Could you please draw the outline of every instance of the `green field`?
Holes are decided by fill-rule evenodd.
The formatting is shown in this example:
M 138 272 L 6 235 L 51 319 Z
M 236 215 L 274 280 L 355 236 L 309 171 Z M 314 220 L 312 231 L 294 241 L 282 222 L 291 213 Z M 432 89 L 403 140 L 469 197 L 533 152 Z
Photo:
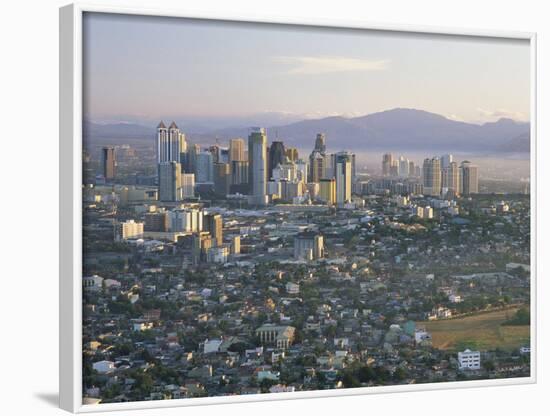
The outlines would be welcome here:
M 462 318 L 434 321 L 417 322 L 417 327 L 425 327 L 432 336 L 432 343 L 435 348 L 446 350 L 462 350 L 466 348 L 482 350 L 489 350 L 497 348 L 507 350 L 516 349 L 523 345 L 528 345 L 530 341 L 530 325 L 514 326 L 501 325 L 506 321 L 514 316 L 518 308 L 512 309 L 490 312 L 484 312 Z

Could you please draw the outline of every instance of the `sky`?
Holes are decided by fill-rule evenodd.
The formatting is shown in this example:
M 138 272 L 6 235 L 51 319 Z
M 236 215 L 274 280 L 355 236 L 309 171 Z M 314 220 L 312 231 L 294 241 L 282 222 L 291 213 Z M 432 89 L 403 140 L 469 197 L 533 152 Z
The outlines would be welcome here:
M 83 30 L 84 52 L 84 118 L 93 121 L 154 123 L 161 119 L 232 120 L 263 120 L 270 117 L 283 121 L 339 115 L 353 117 L 399 107 L 420 109 L 440 114 L 454 120 L 481 123 L 506 117 L 521 121 L 529 120 L 530 92 L 530 53 L 528 40 L 521 40 L 420 34 L 283 25 L 229 22 L 114 14 L 85 13 Z

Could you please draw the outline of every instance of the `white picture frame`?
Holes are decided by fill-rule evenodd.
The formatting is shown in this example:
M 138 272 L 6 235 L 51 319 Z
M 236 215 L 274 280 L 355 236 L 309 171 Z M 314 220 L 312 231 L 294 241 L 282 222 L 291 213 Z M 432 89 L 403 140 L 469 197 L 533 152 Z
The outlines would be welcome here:
M 368 22 L 310 19 L 298 19 L 292 16 L 272 18 L 262 15 L 200 14 L 177 10 L 96 5 L 81 3 L 76 3 L 60 8 L 60 62 L 60 226 L 60 276 L 59 285 L 60 307 L 60 369 L 60 407 L 70 412 L 81 413 L 101 411 L 157 408 L 280 400 L 387 393 L 503 385 L 529 384 L 537 381 L 536 302 L 537 272 L 536 267 L 537 214 L 536 197 L 537 184 L 536 171 L 537 166 L 536 127 L 536 33 L 490 31 L 410 25 L 378 24 Z M 531 52 L 531 107 L 530 111 L 531 133 L 531 369 L 530 377 L 495 380 L 464 381 L 398 386 L 392 386 L 300 392 L 245 396 L 216 397 L 92 405 L 82 404 L 82 346 L 81 335 L 82 305 L 82 225 L 81 221 L 82 203 L 82 21 L 84 12 L 110 13 L 265 23 L 269 23 L 406 32 L 520 39 L 529 41 Z

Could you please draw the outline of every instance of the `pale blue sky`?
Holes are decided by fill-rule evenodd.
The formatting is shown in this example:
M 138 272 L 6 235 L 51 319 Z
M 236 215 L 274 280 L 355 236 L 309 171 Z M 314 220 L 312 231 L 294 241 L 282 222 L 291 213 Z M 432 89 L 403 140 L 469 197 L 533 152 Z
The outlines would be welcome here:
M 86 14 L 84 21 L 84 117 L 93 120 L 149 120 L 197 117 L 240 117 L 269 112 L 279 112 L 301 117 L 320 117 L 330 115 L 356 116 L 398 107 L 416 108 L 438 113 L 454 119 L 477 122 L 492 121 L 502 116 L 525 120 L 529 118 L 529 46 L 527 41 L 429 35 L 211 21 L 104 14 Z

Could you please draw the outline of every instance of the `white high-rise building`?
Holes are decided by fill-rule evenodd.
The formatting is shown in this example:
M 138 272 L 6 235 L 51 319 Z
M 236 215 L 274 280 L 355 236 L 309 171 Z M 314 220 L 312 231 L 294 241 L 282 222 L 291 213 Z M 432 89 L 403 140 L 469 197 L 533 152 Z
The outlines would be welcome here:
M 174 161 L 180 163 L 181 153 L 187 152 L 187 145 L 185 135 L 181 133 L 174 121 L 167 129 L 162 120 L 157 127 L 157 163 Z
M 267 203 L 267 136 L 264 128 L 256 127 L 252 129 L 248 139 L 249 176 L 249 181 L 252 199 L 253 203 L 263 205 Z

